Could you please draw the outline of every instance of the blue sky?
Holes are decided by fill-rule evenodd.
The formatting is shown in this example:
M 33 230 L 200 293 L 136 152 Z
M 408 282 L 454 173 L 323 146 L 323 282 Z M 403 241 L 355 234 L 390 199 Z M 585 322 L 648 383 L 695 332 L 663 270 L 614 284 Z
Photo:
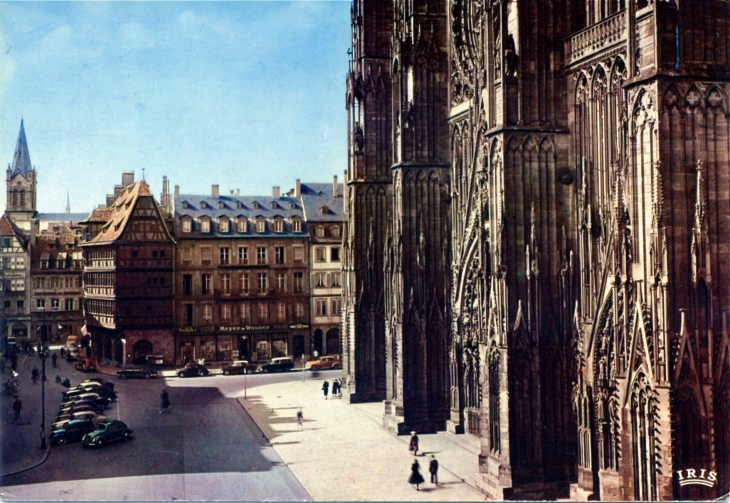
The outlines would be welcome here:
M 242 194 L 270 194 L 272 186 L 280 185 L 283 191 L 293 187 L 296 178 L 311 182 L 327 182 L 347 169 L 346 142 L 345 80 L 350 42 L 350 1 L 240 1 L 230 2 L 0 2 L 0 158 L 5 167 L 11 162 L 22 115 L 32 161 L 38 171 L 38 210 L 44 212 L 64 212 L 68 190 L 72 212 L 88 212 L 103 201 L 125 170 L 133 170 L 138 180 L 143 174 L 159 198 L 163 174 L 184 193 L 208 193 L 217 182 L 223 194 L 238 188 Z M 1 191 L 0 202 L 5 208 L 5 190 Z

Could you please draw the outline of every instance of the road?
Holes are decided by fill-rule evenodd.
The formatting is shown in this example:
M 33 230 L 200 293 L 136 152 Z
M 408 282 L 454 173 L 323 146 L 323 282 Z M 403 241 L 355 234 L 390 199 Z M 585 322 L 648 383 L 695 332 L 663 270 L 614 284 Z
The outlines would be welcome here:
M 109 418 L 123 420 L 135 431 L 131 440 L 117 442 L 95 449 L 75 444 L 52 448 L 45 463 L 27 472 L 3 478 L 0 499 L 68 500 L 310 500 L 309 496 L 235 398 L 261 384 L 309 378 L 307 373 L 238 376 L 216 376 L 188 378 L 166 378 L 147 380 L 120 380 L 110 376 L 119 398 L 105 413 Z M 61 388 L 49 379 L 46 395 L 47 417 L 54 418 L 61 400 Z M 159 414 L 159 398 L 162 388 L 167 388 L 172 406 L 170 412 Z M 77 374 L 71 384 L 82 381 L 86 376 Z M 341 376 L 341 371 L 327 373 L 333 378 Z

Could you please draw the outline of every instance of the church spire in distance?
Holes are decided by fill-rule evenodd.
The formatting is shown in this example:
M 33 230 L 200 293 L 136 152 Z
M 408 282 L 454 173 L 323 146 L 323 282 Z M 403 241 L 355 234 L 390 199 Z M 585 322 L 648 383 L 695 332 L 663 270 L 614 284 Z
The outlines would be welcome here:
M 27 142 L 24 129 L 23 119 L 22 118 L 14 156 L 13 160 L 11 178 L 19 174 L 21 174 L 27 178 L 29 172 L 32 168 Z
M 67 190 L 67 200 L 66 211 L 65 209 L 66 214 L 70 214 L 71 213 L 70 208 L 70 200 L 69 193 Z

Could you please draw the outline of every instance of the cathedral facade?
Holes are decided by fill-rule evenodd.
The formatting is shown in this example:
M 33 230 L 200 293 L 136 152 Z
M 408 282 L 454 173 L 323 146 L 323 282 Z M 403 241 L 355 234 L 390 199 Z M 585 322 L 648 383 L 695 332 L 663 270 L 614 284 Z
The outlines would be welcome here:
M 645 0 L 466 0 L 369 2 L 353 1 L 353 82 L 362 71 L 362 40 L 379 40 L 371 50 L 389 54 L 380 63 L 383 92 L 389 88 L 391 108 L 373 117 L 348 86 L 348 111 L 359 109 L 359 121 L 351 121 L 350 188 L 359 184 L 358 155 L 390 156 L 389 172 L 382 171 L 385 200 L 381 214 L 363 213 L 350 189 L 346 263 L 350 279 L 343 303 L 350 314 L 362 311 L 364 299 L 383 295 L 384 338 L 345 322 L 349 342 L 351 394 L 385 380 L 384 412 L 384 425 L 402 433 L 408 429 L 476 435 L 481 443 L 478 483 L 488 496 L 499 499 L 599 498 L 605 500 L 709 499 L 730 492 L 730 349 L 728 333 L 730 234 L 730 128 L 730 4 L 721 0 L 671 1 Z M 377 141 L 378 126 L 389 122 L 390 130 Z

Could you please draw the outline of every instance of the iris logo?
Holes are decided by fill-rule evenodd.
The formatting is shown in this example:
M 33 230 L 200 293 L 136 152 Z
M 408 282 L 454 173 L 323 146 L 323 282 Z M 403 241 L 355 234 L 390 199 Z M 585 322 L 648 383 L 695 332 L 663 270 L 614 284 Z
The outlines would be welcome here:
M 713 471 L 708 472 L 704 469 L 697 470 L 693 469 L 677 470 L 676 472 L 679 480 L 679 486 L 692 485 L 701 485 L 709 487 L 714 487 L 717 481 L 717 473 Z M 699 475 L 696 473 L 699 471 Z

